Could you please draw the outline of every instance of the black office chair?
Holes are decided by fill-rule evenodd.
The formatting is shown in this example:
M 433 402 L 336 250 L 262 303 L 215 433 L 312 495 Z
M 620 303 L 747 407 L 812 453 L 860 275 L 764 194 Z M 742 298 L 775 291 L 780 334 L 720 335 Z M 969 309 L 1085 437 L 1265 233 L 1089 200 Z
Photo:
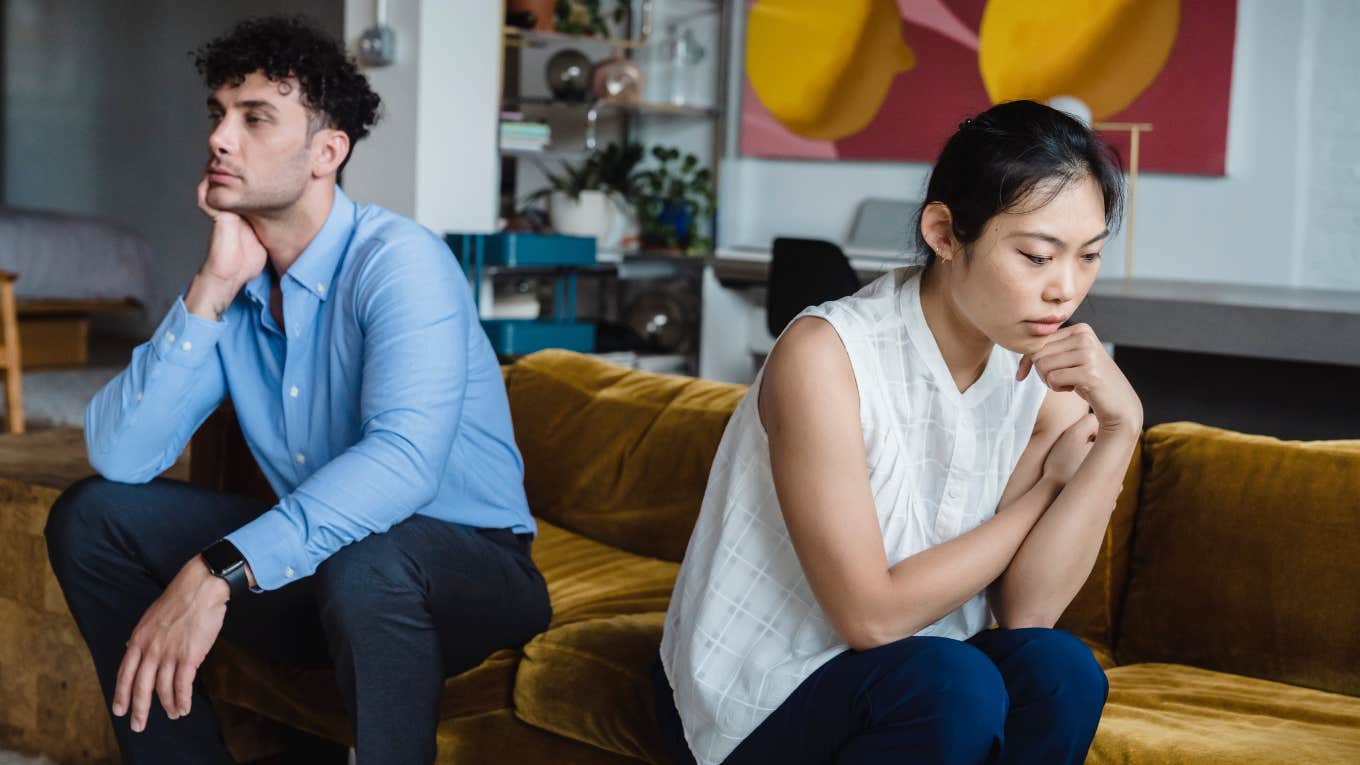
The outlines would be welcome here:
M 820 240 L 779 237 L 773 240 L 766 301 L 767 327 L 771 335 L 777 337 L 796 315 L 806 308 L 853 294 L 861 285 L 846 256 L 836 244 Z

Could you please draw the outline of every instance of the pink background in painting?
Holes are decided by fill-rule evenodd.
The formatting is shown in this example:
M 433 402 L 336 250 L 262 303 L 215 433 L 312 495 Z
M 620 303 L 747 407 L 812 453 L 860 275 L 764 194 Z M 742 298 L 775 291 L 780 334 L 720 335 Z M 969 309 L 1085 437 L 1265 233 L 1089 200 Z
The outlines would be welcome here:
M 786 158 L 909 161 L 932 161 L 962 119 L 984 110 L 990 105 L 977 65 L 977 51 L 969 42 L 976 37 L 986 0 L 898 0 L 904 10 L 903 37 L 916 54 L 916 67 L 896 78 L 880 111 L 862 132 L 834 142 L 805 140 L 782 128 L 759 101 L 747 78 L 743 78 L 741 152 L 748 156 Z M 1153 123 L 1154 130 L 1141 136 L 1140 169 L 1189 174 L 1223 175 L 1225 166 L 1229 99 L 1237 4 L 1236 0 L 1182 0 L 1180 27 L 1170 56 L 1159 78 L 1126 109 L 1104 121 Z M 1128 134 L 1113 131 L 1104 136 L 1128 161 Z M 942 8 L 951 12 L 961 25 L 952 22 Z

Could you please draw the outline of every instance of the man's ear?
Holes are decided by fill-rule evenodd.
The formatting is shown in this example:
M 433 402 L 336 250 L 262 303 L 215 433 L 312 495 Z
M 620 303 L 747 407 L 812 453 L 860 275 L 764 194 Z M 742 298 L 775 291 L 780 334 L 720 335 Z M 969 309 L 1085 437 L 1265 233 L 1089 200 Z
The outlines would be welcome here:
M 952 214 L 946 204 L 937 201 L 929 204 L 924 208 L 921 218 L 921 233 L 930 249 L 942 260 L 949 261 L 962 249 L 953 232 Z
M 323 129 L 315 134 L 312 139 L 315 151 L 312 167 L 312 172 L 314 177 L 320 178 L 335 174 L 350 152 L 350 143 L 348 135 L 343 130 L 333 129 Z

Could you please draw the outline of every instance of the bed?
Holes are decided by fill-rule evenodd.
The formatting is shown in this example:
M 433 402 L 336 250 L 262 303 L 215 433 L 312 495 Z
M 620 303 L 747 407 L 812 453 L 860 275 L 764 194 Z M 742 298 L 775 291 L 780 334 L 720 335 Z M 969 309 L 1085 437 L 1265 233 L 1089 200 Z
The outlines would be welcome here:
M 151 247 L 143 237 L 115 223 L 87 216 L 0 206 L 0 270 L 20 274 L 15 284 L 23 368 L 81 366 L 86 362 L 89 319 L 97 313 L 135 313 L 155 304 Z

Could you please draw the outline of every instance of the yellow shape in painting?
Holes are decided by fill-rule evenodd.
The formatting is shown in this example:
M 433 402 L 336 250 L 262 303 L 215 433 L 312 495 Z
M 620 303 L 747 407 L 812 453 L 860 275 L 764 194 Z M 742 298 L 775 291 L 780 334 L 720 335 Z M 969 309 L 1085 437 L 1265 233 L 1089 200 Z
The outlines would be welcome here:
M 1058 95 L 1076 96 L 1088 105 L 1095 119 L 1103 119 L 1124 110 L 1156 79 L 1168 59 L 1179 28 L 1180 0 L 990 0 L 985 8 L 980 29 L 979 69 L 992 103 L 1021 99 L 1044 101 Z
M 835 140 L 859 132 L 870 122 L 883 104 L 894 76 L 915 66 L 914 54 L 901 38 L 901 23 L 896 0 L 759 0 L 750 11 L 747 30 L 746 67 L 752 86 L 764 106 L 784 126 L 797 135 L 816 140 Z

